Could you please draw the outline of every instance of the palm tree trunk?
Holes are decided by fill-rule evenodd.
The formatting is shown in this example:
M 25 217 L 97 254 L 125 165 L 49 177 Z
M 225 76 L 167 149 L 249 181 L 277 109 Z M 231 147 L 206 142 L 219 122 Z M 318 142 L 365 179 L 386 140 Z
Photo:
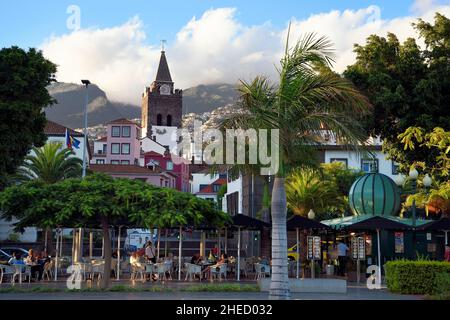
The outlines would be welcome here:
M 104 262 L 105 260 L 103 276 L 101 283 L 101 288 L 105 289 L 109 287 L 110 282 L 111 266 L 111 254 L 112 256 L 111 242 L 109 230 L 109 222 L 107 217 L 103 216 L 102 215 L 101 221 L 104 239 Z
M 290 292 L 288 278 L 287 249 L 287 231 L 286 227 L 287 211 L 287 207 L 285 187 L 285 179 L 281 177 L 275 177 L 273 188 L 271 209 L 272 215 L 272 272 L 269 299 L 290 299 Z

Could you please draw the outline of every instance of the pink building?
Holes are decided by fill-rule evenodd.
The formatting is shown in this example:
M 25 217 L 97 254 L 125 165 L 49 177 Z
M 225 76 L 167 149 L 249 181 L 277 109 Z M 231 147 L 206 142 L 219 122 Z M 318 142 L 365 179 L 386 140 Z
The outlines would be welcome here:
M 106 148 L 102 150 L 104 154 L 105 164 L 137 165 L 139 164 L 140 154 L 140 126 L 133 122 L 127 119 L 118 119 L 107 123 L 107 129 Z M 97 162 L 95 163 L 101 164 L 101 162 Z M 94 154 L 97 152 L 94 149 Z
M 126 178 L 144 181 L 144 182 L 160 187 L 175 188 L 176 184 L 176 175 L 170 172 L 166 172 L 157 167 L 149 169 L 150 168 L 143 167 L 136 165 L 125 165 L 103 164 L 91 164 L 89 168 L 94 172 L 98 172 L 106 174 L 111 176 L 115 178 Z
M 165 154 L 160 154 L 153 151 L 144 153 L 144 163 L 146 167 L 159 167 L 161 170 L 166 171 L 173 173 L 176 177 L 176 189 L 180 191 L 188 192 L 190 191 L 189 176 L 189 161 L 175 155 L 171 155 L 167 150 Z M 177 157 L 177 162 L 176 160 L 174 164 L 174 157 Z

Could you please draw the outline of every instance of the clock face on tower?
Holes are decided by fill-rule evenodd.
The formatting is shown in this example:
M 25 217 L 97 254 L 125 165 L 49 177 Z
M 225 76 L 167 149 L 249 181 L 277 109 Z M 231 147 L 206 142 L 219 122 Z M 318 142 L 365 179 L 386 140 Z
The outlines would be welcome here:
M 170 93 L 170 86 L 166 84 L 164 84 L 160 86 L 160 94 L 163 95 L 169 95 Z

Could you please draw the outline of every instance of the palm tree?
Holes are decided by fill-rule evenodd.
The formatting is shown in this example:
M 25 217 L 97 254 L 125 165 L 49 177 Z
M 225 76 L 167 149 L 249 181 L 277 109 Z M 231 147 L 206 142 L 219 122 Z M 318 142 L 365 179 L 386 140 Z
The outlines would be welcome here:
M 69 178 L 81 177 L 82 169 L 82 160 L 76 157 L 73 157 L 74 153 L 72 150 L 66 148 L 62 149 L 62 143 L 58 142 L 50 142 L 39 148 L 33 148 L 33 154 L 26 156 L 23 164 L 12 178 L 13 181 L 20 182 L 37 179 L 45 183 L 50 184 Z
M 296 168 L 286 177 L 286 189 L 288 208 L 290 208 L 294 214 L 304 216 L 306 216 L 311 208 L 317 213 L 324 213 L 329 207 L 340 207 L 345 205 L 345 202 L 339 191 L 333 183 L 324 179 L 319 171 L 311 168 Z
M 11 183 L 19 183 L 31 180 L 39 180 L 46 184 L 52 184 L 67 178 L 72 178 L 81 177 L 82 169 L 82 160 L 76 157 L 73 157 L 74 153 L 72 150 L 66 148 L 62 149 L 62 143 L 58 142 L 50 142 L 39 148 L 33 148 L 33 153 L 25 157 L 23 164 L 11 178 Z M 46 228 L 45 232 L 47 245 L 50 251 L 53 250 L 51 230 L 50 228 Z
M 279 129 L 279 152 L 280 168 L 275 175 L 271 203 L 272 225 L 272 274 L 270 292 L 270 299 L 287 299 L 290 295 L 287 265 L 287 233 L 286 229 L 287 207 L 285 184 L 285 176 L 291 167 L 308 162 L 312 153 L 311 145 L 318 143 L 318 132 L 325 127 L 332 136 L 345 144 L 356 146 L 366 139 L 364 132 L 355 117 L 367 113 L 370 103 L 350 82 L 330 70 L 333 60 L 333 54 L 330 41 L 324 37 L 318 37 L 314 34 L 308 34 L 298 41 L 293 48 L 289 48 L 289 31 L 284 56 L 278 69 L 279 80 L 277 85 L 272 85 L 266 77 L 258 76 L 251 82 L 241 81 L 239 89 L 240 97 L 237 111 L 221 122 L 221 129 L 232 128 Z M 239 169 L 246 170 L 250 168 L 244 166 Z

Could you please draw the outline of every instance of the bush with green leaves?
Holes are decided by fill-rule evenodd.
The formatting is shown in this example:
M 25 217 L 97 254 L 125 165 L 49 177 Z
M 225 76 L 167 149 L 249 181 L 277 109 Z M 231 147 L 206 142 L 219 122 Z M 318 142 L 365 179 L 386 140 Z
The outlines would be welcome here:
M 386 270 L 386 282 L 387 286 L 390 291 L 405 294 L 437 294 L 444 287 L 450 283 L 450 263 L 441 261 L 430 261 L 422 260 L 416 261 L 404 260 L 388 261 L 385 266 Z

